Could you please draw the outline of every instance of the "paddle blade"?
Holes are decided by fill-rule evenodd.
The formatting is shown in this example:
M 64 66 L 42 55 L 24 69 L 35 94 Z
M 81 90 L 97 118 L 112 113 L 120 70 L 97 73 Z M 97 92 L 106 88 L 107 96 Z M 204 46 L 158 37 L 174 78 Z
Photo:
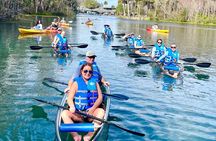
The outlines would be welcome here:
M 119 100 L 128 100 L 130 98 L 126 96 L 125 95 L 117 94 L 111 94 L 103 93 L 103 95 L 109 96 Z
M 125 36 L 125 33 L 121 33 L 117 34 L 113 34 L 115 35 L 118 36 Z
M 153 62 L 148 60 L 142 59 L 135 59 L 135 62 L 139 64 L 147 64 Z
M 72 46 L 72 47 L 85 48 L 89 45 L 87 44 L 81 44 L 83 45 Z
M 198 59 L 194 58 L 182 58 L 184 59 L 180 59 L 186 62 L 194 62 Z
M 137 58 L 141 57 L 141 56 L 135 53 L 129 53 L 128 56 L 132 58 Z
M 89 31 L 94 35 L 98 35 L 99 33 L 95 31 Z
M 43 48 L 42 46 L 31 46 L 29 47 L 33 50 L 39 50 Z
M 211 66 L 211 63 L 197 63 L 196 66 L 201 67 L 205 67 L 206 68 Z
M 130 130 L 120 126 L 120 125 L 112 123 L 108 123 L 110 124 L 125 131 L 138 136 L 145 136 L 145 134 L 144 133 L 140 133 L 135 131 Z

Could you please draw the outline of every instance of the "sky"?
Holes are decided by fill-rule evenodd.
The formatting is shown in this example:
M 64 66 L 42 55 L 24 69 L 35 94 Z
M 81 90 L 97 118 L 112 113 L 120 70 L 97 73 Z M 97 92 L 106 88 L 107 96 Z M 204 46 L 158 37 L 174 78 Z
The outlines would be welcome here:
M 116 7 L 118 3 L 118 0 L 107 0 L 109 8 L 110 7 L 113 5 Z M 104 1 L 106 0 L 97 0 L 98 2 L 104 4 Z

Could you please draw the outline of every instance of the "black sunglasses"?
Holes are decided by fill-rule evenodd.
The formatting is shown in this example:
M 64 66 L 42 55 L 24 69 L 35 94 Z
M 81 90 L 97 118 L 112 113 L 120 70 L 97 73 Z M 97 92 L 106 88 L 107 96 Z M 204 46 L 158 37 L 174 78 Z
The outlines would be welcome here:
M 91 70 L 85 70 L 83 71 L 85 74 L 89 72 L 89 74 L 92 74 L 94 72 Z
M 171 48 L 175 48 L 177 47 L 171 46 Z
M 95 56 L 88 56 L 88 58 L 93 58 L 94 60 Z

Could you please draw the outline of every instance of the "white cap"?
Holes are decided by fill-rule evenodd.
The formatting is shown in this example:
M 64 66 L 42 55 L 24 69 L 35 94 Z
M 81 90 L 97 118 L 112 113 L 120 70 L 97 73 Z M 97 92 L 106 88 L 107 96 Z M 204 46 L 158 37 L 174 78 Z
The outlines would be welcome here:
M 97 57 L 93 51 L 87 51 L 86 53 L 86 57 Z

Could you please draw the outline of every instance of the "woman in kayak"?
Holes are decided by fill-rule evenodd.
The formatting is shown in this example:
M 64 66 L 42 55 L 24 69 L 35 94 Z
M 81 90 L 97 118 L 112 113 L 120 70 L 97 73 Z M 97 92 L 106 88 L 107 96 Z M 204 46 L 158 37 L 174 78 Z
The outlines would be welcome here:
M 95 130 L 99 127 L 101 123 L 95 120 L 93 120 L 89 118 L 84 117 L 76 113 L 75 111 L 80 111 L 85 112 L 90 115 L 92 115 L 99 118 L 103 118 L 104 116 L 105 111 L 100 106 L 102 102 L 103 96 L 102 98 L 102 93 L 99 85 L 96 80 L 92 77 L 93 72 L 92 65 L 89 64 L 85 64 L 81 66 L 80 75 L 74 79 L 74 82 L 71 87 L 69 93 L 67 102 L 70 108 L 69 110 L 64 110 L 61 115 L 64 122 L 65 123 L 84 122 L 84 121 L 93 122 L 95 129 Z M 80 135 L 76 132 L 71 132 L 72 138 L 76 141 L 81 141 L 82 139 L 81 135 Z M 93 134 L 93 132 L 90 132 L 83 137 L 84 141 L 89 141 L 91 137 Z

